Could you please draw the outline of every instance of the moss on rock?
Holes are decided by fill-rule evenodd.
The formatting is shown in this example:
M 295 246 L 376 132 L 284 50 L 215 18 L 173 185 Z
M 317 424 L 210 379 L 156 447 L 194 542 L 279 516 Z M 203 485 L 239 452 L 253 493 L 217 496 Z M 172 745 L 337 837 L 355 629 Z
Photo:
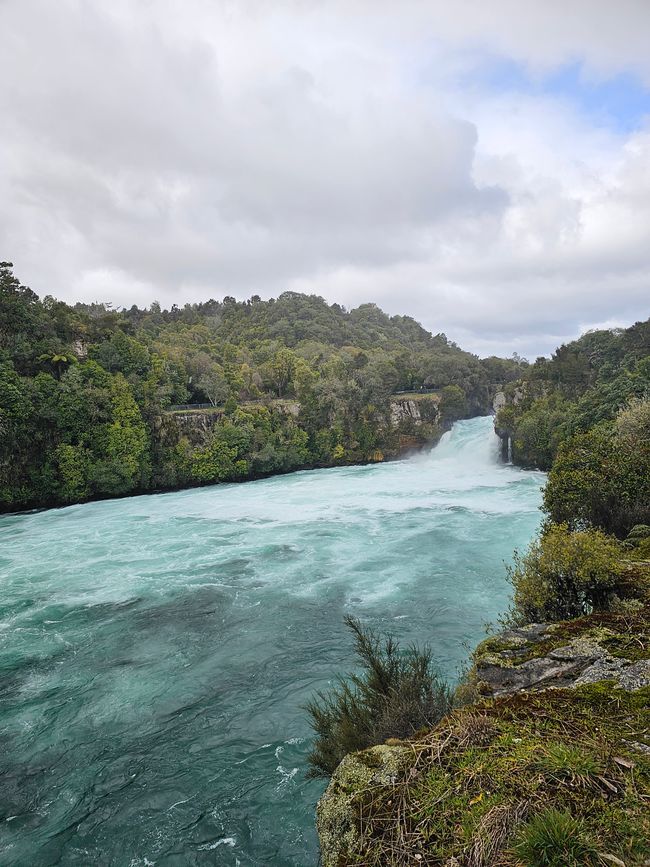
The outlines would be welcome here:
M 535 693 L 519 693 L 456 711 L 428 735 L 406 748 L 373 747 L 371 765 L 376 762 L 376 750 L 382 751 L 380 768 L 370 768 L 360 753 L 344 760 L 318 808 L 324 867 L 405 864 L 522 867 L 513 846 L 518 832 L 527 819 L 548 808 L 577 817 L 599 852 L 614 856 L 630 867 L 642 867 L 648 854 L 647 841 L 650 837 L 650 753 L 650 687 L 628 693 L 608 681 L 567 690 L 556 689 Z
M 475 666 L 467 678 L 475 694 L 479 683 L 495 692 L 489 676 L 512 677 L 527 666 L 548 666 L 566 674 L 566 665 L 573 666 L 564 686 L 561 677 L 543 679 L 528 689 L 519 687 L 457 709 L 428 734 L 405 745 L 377 747 L 345 758 L 317 808 L 324 867 L 421 864 L 443 867 L 526 867 L 520 857 L 522 834 L 532 834 L 533 818 L 543 813 L 574 818 L 598 863 L 622 863 L 629 867 L 645 867 L 650 854 L 650 668 L 648 646 L 650 608 L 642 610 L 594 615 L 548 627 L 540 624 L 494 636 L 476 648 Z
M 498 696 L 523 690 L 544 689 L 551 686 L 566 687 L 610 678 L 626 688 L 638 688 L 650 683 L 650 606 L 644 605 L 635 609 L 591 615 L 552 625 L 535 624 L 528 627 L 507 630 L 482 642 L 473 654 L 473 667 L 469 678 L 483 685 L 481 694 Z
M 317 823 L 323 867 L 336 867 L 343 863 L 350 863 L 347 859 L 358 849 L 363 838 L 363 816 L 365 808 L 369 808 L 375 798 L 381 796 L 395 788 L 413 758 L 413 751 L 410 746 L 378 745 L 363 751 L 347 755 L 339 765 L 317 807 Z

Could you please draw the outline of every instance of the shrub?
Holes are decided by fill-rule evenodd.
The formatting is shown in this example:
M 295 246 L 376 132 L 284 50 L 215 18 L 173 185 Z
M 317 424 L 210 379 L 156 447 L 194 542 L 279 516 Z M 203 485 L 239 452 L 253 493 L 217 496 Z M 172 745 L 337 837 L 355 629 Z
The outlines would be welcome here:
M 354 635 L 355 652 L 361 663 L 362 673 L 339 678 L 338 684 L 327 693 L 319 692 L 306 707 L 317 738 L 309 758 L 311 776 L 330 776 L 345 755 L 383 742 L 389 738 L 404 738 L 425 727 L 432 727 L 451 709 L 451 689 L 434 673 L 430 649 L 413 647 L 401 652 L 398 642 L 390 636 L 382 637 L 363 627 L 357 619 L 347 616 L 344 622 Z
M 647 453 L 650 448 L 650 398 L 636 398 L 630 400 L 627 406 L 619 411 L 615 423 L 617 438 L 622 445 L 630 450 L 643 450 Z
M 515 565 L 508 568 L 508 578 L 514 589 L 513 605 L 510 610 L 508 620 L 517 624 L 546 621 L 555 621 L 577 617 L 595 611 L 608 610 L 616 593 L 621 594 L 620 580 L 624 570 L 621 562 L 622 546 L 618 541 L 599 530 L 570 531 L 566 524 L 549 524 L 540 538 L 534 541 L 523 556 L 515 553 Z
M 573 817 L 567 812 L 561 812 L 555 809 L 549 809 L 533 817 L 523 825 L 517 835 L 513 848 L 516 855 L 527 867 L 583 867 L 599 863 L 597 849 L 585 830 L 581 821 Z

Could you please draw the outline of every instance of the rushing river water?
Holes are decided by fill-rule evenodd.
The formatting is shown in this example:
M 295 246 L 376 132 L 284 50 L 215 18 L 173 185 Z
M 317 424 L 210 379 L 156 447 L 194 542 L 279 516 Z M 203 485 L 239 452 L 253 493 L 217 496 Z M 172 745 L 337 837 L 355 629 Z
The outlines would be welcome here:
M 452 678 L 485 627 L 508 603 L 503 561 L 530 540 L 538 525 L 542 475 L 499 464 L 490 417 L 458 423 L 433 452 L 390 464 L 303 472 L 256 482 L 96 503 L 0 518 L 0 762 L 0 864 L 141 867 L 148 865 L 317 865 L 314 806 L 324 783 L 304 779 L 310 731 L 302 706 L 312 693 L 354 663 L 342 618 L 349 612 L 410 642 L 429 642 L 444 674 Z

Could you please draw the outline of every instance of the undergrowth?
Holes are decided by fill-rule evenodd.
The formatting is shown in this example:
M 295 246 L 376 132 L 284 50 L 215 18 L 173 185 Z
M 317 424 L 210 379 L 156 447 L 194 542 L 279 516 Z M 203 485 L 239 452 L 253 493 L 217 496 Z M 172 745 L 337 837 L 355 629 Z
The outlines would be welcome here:
M 344 863 L 372 867 L 413 864 L 455 867 L 564 867 L 623 863 L 627 867 L 641 867 L 649 857 L 650 823 L 650 687 L 629 693 L 615 688 L 612 683 L 601 683 L 570 690 L 551 690 L 540 693 L 521 693 L 455 711 L 424 739 L 410 744 L 415 754 L 412 766 L 395 786 L 365 789 L 358 798 L 358 844 Z
M 522 825 L 516 833 L 513 851 L 520 861 L 530 867 L 585 867 L 602 863 L 596 844 L 585 828 L 584 822 L 568 813 L 553 809 L 549 809 L 540 813 Z

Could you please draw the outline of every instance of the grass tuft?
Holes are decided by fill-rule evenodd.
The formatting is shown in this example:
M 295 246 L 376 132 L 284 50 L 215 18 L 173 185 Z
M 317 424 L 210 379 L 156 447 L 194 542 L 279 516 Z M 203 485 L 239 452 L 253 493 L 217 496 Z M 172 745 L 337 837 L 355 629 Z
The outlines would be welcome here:
M 541 812 L 522 825 L 517 833 L 513 851 L 526 867 L 586 867 L 599 863 L 597 846 L 586 830 L 581 820 L 573 817 L 570 813 L 551 808 Z

